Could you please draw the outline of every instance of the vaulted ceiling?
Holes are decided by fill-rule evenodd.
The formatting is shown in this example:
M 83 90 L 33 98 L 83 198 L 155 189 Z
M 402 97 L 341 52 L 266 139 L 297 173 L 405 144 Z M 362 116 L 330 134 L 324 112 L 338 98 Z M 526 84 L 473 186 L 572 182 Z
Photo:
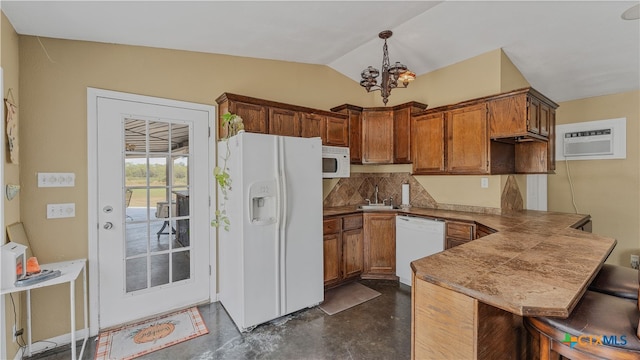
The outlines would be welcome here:
M 620 15 L 639 1 L 249 1 L 1 1 L 0 6 L 19 34 L 68 39 L 146 46 L 326 65 L 359 83 L 361 70 L 370 64 L 380 69 L 383 43 L 378 37 L 380 30 L 391 29 L 394 34 L 388 41 L 391 61 L 403 62 L 418 76 L 501 47 L 530 84 L 556 101 L 563 101 L 640 89 L 640 20 L 623 20 Z

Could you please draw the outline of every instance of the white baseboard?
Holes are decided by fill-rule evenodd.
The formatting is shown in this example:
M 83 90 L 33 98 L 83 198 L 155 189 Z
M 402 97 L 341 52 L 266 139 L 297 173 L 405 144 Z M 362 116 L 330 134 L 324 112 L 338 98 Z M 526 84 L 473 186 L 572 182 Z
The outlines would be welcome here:
M 48 339 L 40 340 L 32 343 L 32 355 L 63 346 L 68 346 L 71 342 L 71 333 L 65 334 Z M 27 346 L 20 348 L 13 360 L 20 360 L 22 357 L 27 355 Z M 87 333 L 88 329 L 81 329 L 76 332 L 76 342 L 83 339 Z M 85 351 L 87 351 L 88 344 L 85 348 Z

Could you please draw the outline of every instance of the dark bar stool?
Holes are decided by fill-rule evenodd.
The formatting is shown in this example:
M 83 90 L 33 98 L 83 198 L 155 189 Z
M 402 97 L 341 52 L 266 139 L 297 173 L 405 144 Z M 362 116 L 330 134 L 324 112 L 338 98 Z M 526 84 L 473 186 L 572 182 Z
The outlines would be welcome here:
M 596 277 L 590 285 L 589 290 L 607 294 L 610 295 L 634 300 L 638 300 L 639 289 L 638 270 L 609 264 L 604 264 Z
M 640 304 L 637 299 L 638 292 L 635 300 L 610 295 L 588 290 L 567 319 L 562 319 L 547 317 L 524 317 L 524 325 L 530 335 L 530 358 L 543 360 L 552 359 L 557 360 L 562 356 L 573 360 L 592 359 L 615 359 L 619 360 L 634 359 L 640 359 L 640 339 L 638 338 L 640 321 Z M 636 286 L 640 281 L 636 271 Z

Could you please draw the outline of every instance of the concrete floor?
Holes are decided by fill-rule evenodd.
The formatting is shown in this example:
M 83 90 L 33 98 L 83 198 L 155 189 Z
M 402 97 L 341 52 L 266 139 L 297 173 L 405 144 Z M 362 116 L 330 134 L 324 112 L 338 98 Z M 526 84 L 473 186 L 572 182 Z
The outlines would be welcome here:
M 138 359 L 340 359 L 410 359 L 411 323 L 411 298 L 410 287 L 393 281 L 370 280 L 362 280 L 361 283 L 375 290 L 379 291 L 382 295 L 365 303 L 331 316 L 327 315 L 317 307 L 300 311 L 257 327 L 251 332 L 243 334 L 239 332 L 219 302 L 200 306 L 199 309 L 209 330 L 209 334 L 142 356 Z M 70 351 L 67 345 L 67 350 L 54 350 L 32 357 L 32 359 L 47 359 L 54 360 L 70 358 Z M 95 350 L 95 338 L 90 338 L 83 359 L 93 359 Z

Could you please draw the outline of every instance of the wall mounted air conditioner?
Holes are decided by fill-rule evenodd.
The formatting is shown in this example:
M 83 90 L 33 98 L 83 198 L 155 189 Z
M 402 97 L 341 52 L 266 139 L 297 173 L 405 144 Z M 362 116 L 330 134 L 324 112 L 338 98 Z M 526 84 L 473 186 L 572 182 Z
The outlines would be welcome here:
M 609 155 L 613 154 L 613 128 L 608 128 L 606 129 L 602 129 L 583 131 L 568 132 L 564 134 L 564 142 L 563 147 L 564 151 L 563 155 L 566 157 L 596 155 Z
M 618 118 L 614 119 L 600 120 L 557 125 L 556 128 L 556 160 L 593 160 L 626 159 L 626 118 Z

